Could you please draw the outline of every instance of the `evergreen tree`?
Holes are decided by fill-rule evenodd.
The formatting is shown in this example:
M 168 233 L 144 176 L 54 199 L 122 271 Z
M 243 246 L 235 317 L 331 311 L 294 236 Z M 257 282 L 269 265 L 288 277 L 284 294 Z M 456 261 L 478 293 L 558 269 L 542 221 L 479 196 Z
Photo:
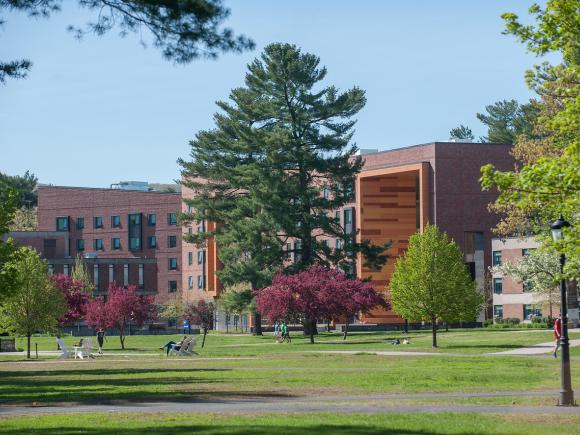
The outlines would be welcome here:
M 463 125 L 459 125 L 461 126 L 452 129 L 449 134 L 450 135 L 450 139 L 455 140 L 470 140 L 470 141 L 474 139 L 474 136 L 471 129 L 468 127 Z
M 534 123 L 538 115 L 539 109 L 535 102 L 531 102 L 527 104 L 520 105 L 517 101 L 513 100 L 503 100 L 485 107 L 485 113 L 477 113 L 476 115 L 479 120 L 488 127 L 488 131 L 487 136 L 480 138 L 481 142 L 509 144 L 514 144 L 518 136 L 522 134 L 532 134 Z
M 355 122 L 351 119 L 365 104 L 364 92 L 357 87 L 341 93 L 333 86 L 322 87 L 321 81 L 326 77 L 326 68 L 319 66 L 320 60 L 314 55 L 302 52 L 295 46 L 287 44 L 271 44 L 248 67 L 244 87 L 232 90 L 229 102 L 217 102 L 221 112 L 215 115 L 216 129 L 199 132 L 191 144 L 191 162 L 180 160 L 184 185 L 193 190 L 194 198 L 186 201 L 191 211 L 183 216 L 184 222 L 199 221 L 215 222 L 215 227 L 194 235 L 186 235 L 185 239 L 199 245 L 215 237 L 223 267 L 219 276 L 225 283 L 250 282 L 254 290 L 268 285 L 275 272 L 284 266 L 289 272 L 302 270 L 315 263 L 352 268 L 354 254 L 361 251 L 370 265 L 383 265 L 387 258 L 383 253 L 387 246 L 373 246 L 367 241 L 357 244 L 334 217 L 333 211 L 351 201 L 355 177 L 361 169 L 362 161 L 356 154 L 357 148 L 350 143 Z M 319 239 L 322 234 L 342 239 L 345 249 L 331 249 Z M 283 262 L 294 254 L 294 264 Z
M 0 189 L 4 190 L 6 189 L 10 189 L 14 191 L 16 196 L 17 206 L 19 208 L 29 208 L 37 206 L 37 196 L 36 189 L 38 180 L 36 176 L 28 171 L 27 170 L 23 176 L 11 176 L 0 172 Z
M 390 282 L 391 301 L 396 312 L 409 321 L 429 321 L 432 325 L 432 345 L 437 348 L 437 320 L 450 321 L 474 321 L 483 303 L 483 295 L 477 291 L 464 262 L 463 255 L 454 241 L 449 239 L 447 234 L 440 232 L 436 226 L 428 225 L 423 232 L 411 236 L 406 254 L 398 258 Z

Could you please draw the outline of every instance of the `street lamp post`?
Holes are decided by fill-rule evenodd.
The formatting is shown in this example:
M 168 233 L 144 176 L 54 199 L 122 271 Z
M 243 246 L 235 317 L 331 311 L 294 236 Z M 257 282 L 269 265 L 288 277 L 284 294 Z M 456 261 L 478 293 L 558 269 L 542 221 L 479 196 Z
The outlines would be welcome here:
M 570 358 L 569 347 L 568 326 L 567 301 L 566 280 L 562 278 L 560 282 L 561 306 L 560 310 L 561 316 L 561 386 L 559 406 L 574 406 L 574 396 L 571 383 Z M 553 240 L 556 242 L 562 240 L 563 236 L 562 232 L 563 228 L 571 226 L 561 215 L 560 218 L 553 222 L 550 226 Z M 561 253 L 560 260 L 560 267 L 562 273 L 566 260 L 565 255 Z

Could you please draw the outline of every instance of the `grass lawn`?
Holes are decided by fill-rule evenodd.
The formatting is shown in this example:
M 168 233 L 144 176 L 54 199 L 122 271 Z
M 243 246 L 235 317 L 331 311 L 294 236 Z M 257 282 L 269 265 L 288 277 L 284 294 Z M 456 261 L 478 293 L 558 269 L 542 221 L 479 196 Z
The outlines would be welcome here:
M 339 434 L 343 435 L 356 434 L 372 435 L 399 434 L 423 434 L 427 435 L 444 434 L 557 434 L 571 433 L 571 428 L 580 426 L 580 416 L 530 415 L 495 415 L 442 413 L 438 414 L 419 413 L 415 414 L 268 414 L 227 416 L 212 414 L 188 414 L 184 415 L 168 414 L 115 414 L 113 419 L 110 414 L 91 414 L 9 418 L 1 420 L 0 434 L 21 434 L 40 433 L 44 435 L 91 434 L 114 434 L 121 433 L 129 435 L 160 433 L 171 435 L 195 433 L 218 434 L 290 435 L 315 434 Z
M 159 347 L 167 341 L 181 336 L 134 336 L 126 338 L 127 350 L 121 351 L 118 337 L 109 337 L 105 345 L 105 356 L 90 360 L 63 361 L 47 357 L 24 362 L 22 357 L 0 357 L 0 403 L 8 405 L 29 405 L 34 402 L 41 406 L 87 404 L 123 404 L 141 402 L 186 402 L 210 400 L 251 399 L 286 397 L 337 396 L 391 393 L 450 392 L 551 391 L 555 396 L 427 399 L 408 397 L 395 401 L 379 400 L 378 404 L 395 407 L 401 404 L 502 405 L 551 405 L 559 389 L 559 361 L 547 356 L 531 357 L 484 356 L 478 354 L 501 351 L 552 340 L 551 331 L 457 330 L 439 335 L 440 349 L 430 349 L 430 333 L 423 331 L 413 332 L 410 345 L 392 346 L 390 341 L 402 333 L 351 333 L 345 343 L 339 334 L 320 334 L 315 345 L 310 345 L 307 338 L 294 333 L 292 344 L 275 344 L 271 335 L 256 337 L 245 335 L 210 334 L 198 357 L 166 357 Z M 293 434 L 313 432 L 356 433 L 424 433 L 555 433 L 560 424 L 569 428 L 580 423 L 573 415 L 541 419 L 536 415 L 499 416 L 460 414 L 367 415 L 271 414 L 228 416 L 192 414 L 114 414 L 106 415 L 11 417 L 0 418 L 0 433 L 30 433 L 31 428 L 42 429 L 44 433 L 79 433 L 79 418 L 87 433 L 115 434 L 121 429 L 129 434 L 152 433 L 163 426 L 163 433 L 185 433 L 197 430 L 208 433 L 260 433 L 272 432 Z M 380 350 L 432 351 L 451 355 L 416 356 L 379 356 L 371 353 Z M 54 337 L 33 337 L 40 350 L 56 350 Z M 573 385 L 580 385 L 580 359 L 574 358 L 572 362 Z M 352 354 L 317 353 L 312 350 L 355 350 Z M 65 341 L 69 346 L 79 339 L 68 336 Z M 18 339 L 17 346 L 22 347 L 24 340 Z

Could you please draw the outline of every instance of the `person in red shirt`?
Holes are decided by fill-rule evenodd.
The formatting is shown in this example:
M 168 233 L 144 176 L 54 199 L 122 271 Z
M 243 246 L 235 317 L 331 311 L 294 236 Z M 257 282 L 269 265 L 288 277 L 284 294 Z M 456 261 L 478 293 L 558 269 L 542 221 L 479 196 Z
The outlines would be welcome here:
M 560 343 L 562 332 L 561 314 L 556 319 L 554 323 L 554 332 L 555 342 L 553 354 L 554 358 L 557 358 L 557 352 L 560 346 Z

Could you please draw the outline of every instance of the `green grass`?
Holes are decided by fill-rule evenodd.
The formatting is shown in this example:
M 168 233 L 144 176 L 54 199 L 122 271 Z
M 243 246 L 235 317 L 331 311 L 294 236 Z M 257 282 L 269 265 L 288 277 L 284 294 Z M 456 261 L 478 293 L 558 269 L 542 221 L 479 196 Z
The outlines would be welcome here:
M 397 434 L 401 435 L 412 434 L 434 435 L 439 434 L 552 434 L 571 433 L 572 428 L 580 426 L 580 416 L 530 415 L 492 415 L 448 413 L 434 414 L 417 413 L 413 414 L 298 414 L 219 415 L 185 414 L 115 414 L 113 419 L 110 414 L 59 415 L 9 418 L 0 419 L 0 434 L 20 434 L 41 433 L 45 435 L 66 435 L 75 433 L 113 435 L 121 432 L 126 435 L 161 433 L 169 435 L 196 433 L 215 434 L 292 435 L 315 434 L 334 434 L 349 435 L 353 434 L 374 435 Z

